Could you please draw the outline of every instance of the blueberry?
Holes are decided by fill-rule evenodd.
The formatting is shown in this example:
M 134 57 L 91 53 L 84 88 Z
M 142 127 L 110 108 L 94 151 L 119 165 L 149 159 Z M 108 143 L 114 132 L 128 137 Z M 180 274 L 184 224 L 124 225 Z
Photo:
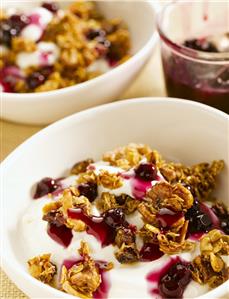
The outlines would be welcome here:
M 157 170 L 155 165 L 150 163 L 141 163 L 135 170 L 136 177 L 137 177 L 143 180 L 148 181 L 156 180 L 157 176 Z
M 56 180 L 48 177 L 42 179 L 37 185 L 34 197 L 34 199 L 36 199 L 53 192 L 60 186 Z
M 115 209 L 111 209 L 106 212 L 105 211 L 104 218 L 105 223 L 113 228 L 117 228 L 123 226 L 125 222 L 125 216 L 122 209 L 118 208 Z
M 97 184 L 93 183 L 83 183 L 78 186 L 78 189 L 80 193 L 80 195 L 84 196 L 88 198 L 90 202 L 93 202 L 96 198 L 98 195 Z

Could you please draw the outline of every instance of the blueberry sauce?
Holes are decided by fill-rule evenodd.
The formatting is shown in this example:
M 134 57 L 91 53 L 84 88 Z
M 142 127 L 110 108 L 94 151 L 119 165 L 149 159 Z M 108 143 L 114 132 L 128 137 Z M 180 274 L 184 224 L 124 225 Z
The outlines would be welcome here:
M 99 242 L 101 242 L 102 247 L 108 246 L 109 245 L 113 243 L 116 235 L 116 228 L 109 225 L 108 226 L 108 222 L 106 222 L 106 217 L 102 216 L 89 216 L 84 213 L 83 213 L 82 209 L 78 208 L 80 209 L 69 209 L 68 212 L 68 217 L 73 219 L 82 220 L 87 226 L 87 233 L 94 236 Z
M 96 198 L 98 195 L 98 191 L 97 184 L 93 183 L 83 183 L 78 186 L 78 191 L 81 193 L 79 194 L 88 198 L 90 202 L 93 202 Z
M 159 245 L 157 244 L 149 243 L 145 243 L 142 247 L 140 251 L 140 260 L 143 262 L 148 262 L 153 261 L 158 259 L 165 254 L 161 251 L 160 252 Z
M 136 174 L 136 170 L 134 171 L 132 171 L 121 173 L 120 174 L 121 177 L 127 180 L 130 180 L 131 190 L 132 196 L 137 199 L 141 200 L 145 197 L 147 190 L 151 188 L 152 186 L 152 181 L 150 180 L 146 180 L 146 178 L 149 179 L 153 177 L 153 181 L 159 181 L 162 179 L 157 173 L 152 176 L 152 174 L 147 174 L 141 170 L 137 171 L 138 174 Z M 153 170 L 152 166 L 150 171 L 154 172 L 154 168 Z M 145 178 L 143 180 L 141 177 L 141 176 Z
M 200 203 L 196 200 L 195 199 L 193 206 L 189 209 L 185 215 L 185 218 L 190 221 L 189 222 L 188 229 L 189 237 L 194 238 L 195 239 L 202 236 L 203 233 L 205 233 L 214 228 L 218 229 L 220 226 L 219 224 L 219 220 L 212 210 L 208 206 L 203 203 Z
M 33 198 L 36 199 L 41 197 L 50 193 L 52 193 L 58 189 L 61 189 L 60 179 L 53 179 L 51 178 L 47 177 L 38 182 L 35 193 Z
M 181 212 L 176 213 L 170 209 L 164 208 L 157 213 L 156 217 L 162 229 L 163 228 L 170 227 L 176 222 L 184 216 L 185 215 Z
M 158 295 L 163 298 L 182 298 L 185 289 L 191 280 L 191 273 L 189 269 L 189 263 L 180 259 L 179 257 L 174 257 L 176 258 L 171 258 L 169 262 L 163 267 L 160 270 L 151 272 L 147 275 L 146 279 L 150 286 L 149 291 L 154 297 Z
M 51 223 L 52 224 L 48 224 L 47 234 L 56 242 L 62 246 L 66 248 L 69 246 L 73 237 L 72 230 L 68 228 L 64 225 L 58 225 Z
M 109 290 L 111 285 L 109 280 L 108 277 L 108 272 L 104 269 L 106 269 L 105 265 L 108 263 L 105 261 L 97 260 L 95 261 L 97 268 L 98 266 L 99 273 L 101 276 L 101 283 L 99 287 L 93 294 L 93 298 L 97 298 L 99 299 L 104 298 L 102 299 L 107 299 L 108 297 Z M 67 270 L 83 261 L 83 258 L 76 260 L 64 260 L 63 264 L 67 269 Z
M 41 15 L 37 13 L 33 13 L 29 16 L 30 24 L 37 25 L 39 28 L 41 25 L 40 23 Z

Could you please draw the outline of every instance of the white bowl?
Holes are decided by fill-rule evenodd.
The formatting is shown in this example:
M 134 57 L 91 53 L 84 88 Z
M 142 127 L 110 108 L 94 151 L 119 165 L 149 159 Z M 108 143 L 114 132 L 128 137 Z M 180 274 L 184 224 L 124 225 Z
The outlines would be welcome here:
M 125 90 L 142 68 L 152 53 L 157 41 L 157 34 L 155 30 L 155 16 L 157 7 L 156 2 L 114 1 L 99 1 L 98 5 L 100 9 L 108 18 L 115 17 L 121 17 L 127 24 L 131 33 L 132 47 L 132 56 L 127 62 L 92 80 L 69 87 L 58 90 L 39 93 L 22 94 L 10 93 L 2 93 L 2 117 L 9 120 L 23 123 L 40 124 L 46 124 L 57 120 L 63 117 L 93 106 L 106 103 L 115 99 Z M 16 6 L 23 9 L 27 9 L 42 1 L 36 1 L 17 2 Z M 3 1 L 3 7 L 15 6 L 15 0 Z
M 210 107 L 186 100 L 159 98 L 142 98 L 108 104 L 72 115 L 44 129 L 18 147 L 1 165 L 1 177 L 2 181 L 1 192 L 2 203 L 1 212 L 1 225 L 3 268 L 16 285 L 30 297 L 51 298 L 72 298 L 72 297 L 37 281 L 30 276 L 27 272 L 18 226 L 20 218 L 31 201 L 31 186 L 42 178 L 48 176 L 59 177 L 77 161 L 89 157 L 99 159 L 104 152 L 130 142 L 145 143 L 158 150 L 166 157 L 173 158 L 185 163 L 190 164 L 217 159 L 225 159 L 226 168 L 221 175 L 216 195 L 228 205 L 228 167 L 229 163 L 228 150 L 228 118 L 226 114 Z M 207 294 L 202 298 L 218 298 L 228 290 L 229 282 L 225 283 Z M 137 277 L 131 277 L 130 288 L 134 283 L 138 284 Z

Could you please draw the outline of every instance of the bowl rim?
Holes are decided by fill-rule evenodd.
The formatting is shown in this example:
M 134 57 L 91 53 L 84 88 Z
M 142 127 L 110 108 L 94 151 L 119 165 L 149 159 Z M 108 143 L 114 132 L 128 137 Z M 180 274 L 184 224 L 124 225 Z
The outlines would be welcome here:
M 34 145 L 32 143 L 42 138 L 48 134 L 55 133 L 61 126 L 69 126 L 72 122 L 89 117 L 96 114 L 97 111 L 104 113 L 106 111 L 116 107 L 120 109 L 124 106 L 133 105 L 143 103 L 148 103 L 151 105 L 159 105 L 164 103 L 173 106 L 178 104 L 187 107 L 187 110 L 190 107 L 195 109 L 204 113 L 210 114 L 220 119 L 229 123 L 229 118 L 227 114 L 214 108 L 201 103 L 174 98 L 160 97 L 143 97 L 141 98 L 129 99 L 106 104 L 79 112 L 61 119 L 41 130 L 25 141 L 20 145 L 1 162 L 0 173 L 1 182 L 3 182 L 3 172 L 16 160 L 17 160 L 24 148 Z M 15 257 L 12 261 L 7 259 L 7 253 L 2 251 L 4 239 L 8 239 L 8 235 L 4 229 L 4 226 L 2 222 L 1 229 L 1 246 L 0 250 L 1 260 L 1 265 L 3 269 L 16 285 L 20 288 L 21 286 L 16 283 L 14 277 L 19 276 L 23 280 L 27 281 L 29 285 L 43 290 L 49 293 L 54 298 L 73 298 L 73 296 L 62 292 L 56 289 L 44 284 L 30 276 L 29 273 L 22 269 L 22 265 Z M 227 281 L 220 286 L 196 298 L 201 299 L 216 298 L 216 296 L 220 296 L 225 294 L 229 286 L 229 281 Z M 11 251 L 12 247 L 10 247 Z
M 47 91 L 28 93 L 18 93 L 2 92 L 2 100 L 9 101 L 14 101 L 16 97 L 18 101 L 22 101 L 27 100 L 32 101 L 38 99 L 42 99 L 46 96 L 59 96 L 64 95 L 69 92 L 76 92 L 82 89 L 91 88 L 98 83 L 100 83 L 105 78 L 110 79 L 108 78 L 112 76 L 122 72 L 129 67 L 134 64 L 149 51 L 151 50 L 156 42 L 159 38 L 157 31 L 156 24 L 157 12 L 159 8 L 157 2 L 144 1 L 144 5 L 145 3 L 154 15 L 155 21 L 155 27 L 153 31 L 149 36 L 143 46 L 125 62 L 102 74 L 94 78 L 75 85 L 64 87 L 64 88 Z

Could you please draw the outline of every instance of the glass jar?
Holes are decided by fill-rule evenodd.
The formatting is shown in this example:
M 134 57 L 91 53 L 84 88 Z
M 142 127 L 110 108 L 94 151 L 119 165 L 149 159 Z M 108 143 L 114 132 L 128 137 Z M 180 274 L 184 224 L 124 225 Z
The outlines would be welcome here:
M 165 6 L 159 14 L 157 25 L 161 40 L 161 52 L 166 88 L 168 96 L 188 99 L 204 103 L 229 113 L 229 45 L 225 45 L 229 40 L 229 1 L 214 1 L 200 0 L 195 2 L 179 1 L 173 2 Z M 204 39 L 210 36 L 217 38 L 221 43 L 221 49 L 224 45 L 223 52 L 206 52 L 194 49 L 184 46 L 184 41 L 195 39 Z

